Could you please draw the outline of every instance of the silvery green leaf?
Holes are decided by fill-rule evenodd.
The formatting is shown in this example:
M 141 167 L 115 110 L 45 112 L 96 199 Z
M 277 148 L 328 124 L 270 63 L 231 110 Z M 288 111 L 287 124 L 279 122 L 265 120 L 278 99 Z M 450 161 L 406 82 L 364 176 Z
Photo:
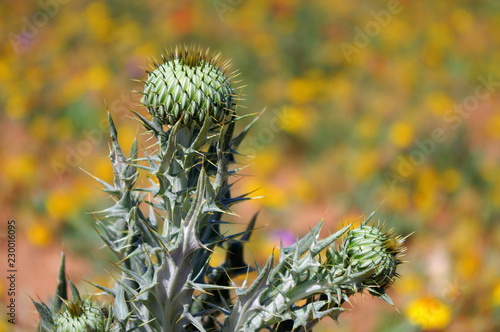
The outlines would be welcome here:
M 68 279 L 68 282 L 70 287 L 72 298 L 72 302 L 82 302 L 79 291 L 70 279 Z
M 124 289 L 121 287 L 119 285 L 115 291 L 115 296 L 113 304 L 114 306 L 114 313 L 116 318 L 121 321 L 125 321 L 128 319 L 129 313 L 125 297 Z
M 61 261 L 58 276 L 58 282 L 55 296 L 53 300 L 53 307 L 55 311 L 59 311 L 62 307 L 63 301 L 68 299 L 67 286 L 67 279 L 65 267 L 65 255 L 63 252 L 61 256 Z
M 322 226 L 322 222 L 319 222 L 308 234 L 303 237 L 297 242 L 290 246 L 282 249 L 283 254 L 288 255 L 294 252 L 298 253 L 299 257 L 301 255 L 308 250 L 309 250 L 312 244 L 318 237 Z
M 32 299 L 32 301 L 35 307 L 41 318 L 42 327 L 46 329 L 48 330 L 46 331 L 52 331 L 51 327 L 52 328 L 54 324 L 53 315 L 51 311 L 48 306 L 44 303 L 40 303 Z

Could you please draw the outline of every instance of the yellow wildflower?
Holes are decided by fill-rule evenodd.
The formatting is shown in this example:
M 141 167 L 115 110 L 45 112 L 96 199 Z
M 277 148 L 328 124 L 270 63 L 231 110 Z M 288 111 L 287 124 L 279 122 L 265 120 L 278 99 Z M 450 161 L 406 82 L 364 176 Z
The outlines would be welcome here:
M 314 86 L 309 81 L 305 79 L 300 79 L 298 78 L 291 81 L 288 86 L 288 93 L 290 100 L 296 103 L 305 103 L 309 102 L 313 99 L 315 95 Z
M 279 124 L 281 128 L 285 131 L 290 133 L 295 134 L 299 133 L 308 127 L 311 123 L 311 110 L 306 108 L 294 107 L 288 107 L 284 109 L 284 115 L 282 119 Z
M 26 113 L 27 109 L 26 101 L 26 97 L 18 93 L 17 93 L 10 95 L 8 99 L 5 106 L 6 115 L 7 114 L 9 118 L 14 119 L 18 119 L 23 118 Z
M 109 39 L 111 34 L 109 33 L 110 31 L 111 24 L 107 6 L 102 2 L 98 1 L 94 1 L 89 4 L 86 9 L 84 13 L 89 27 L 95 38 L 102 41 L 105 41 Z
M 28 233 L 27 231 L 28 236 L 28 240 L 33 244 L 41 247 L 49 245 L 52 241 L 52 232 L 47 226 L 47 225 L 37 222 L 29 226 Z
M 75 201 L 75 197 L 69 193 L 61 190 L 57 191 L 54 191 L 50 193 L 45 202 L 45 206 L 48 214 L 50 218 L 61 220 L 69 217 L 78 211 L 79 207 Z
M 411 145 L 413 141 L 414 136 L 414 132 L 413 128 L 409 124 L 401 122 L 397 122 L 390 127 L 389 133 L 389 137 L 392 143 L 398 147 L 405 148 Z
M 439 115 L 443 115 L 450 110 L 453 106 L 453 101 L 447 95 L 442 92 L 433 92 L 428 95 L 425 101 L 426 107 L 434 114 Z
M 100 90 L 107 86 L 110 78 L 110 75 L 108 70 L 101 66 L 92 66 L 86 73 L 86 78 L 87 86 L 89 89 Z
M 440 330 L 445 328 L 449 325 L 452 315 L 450 307 L 445 303 L 434 297 L 422 297 L 411 302 L 405 312 L 409 320 L 412 324 L 420 327 L 425 330 Z
M 497 282 L 491 294 L 491 302 L 494 307 L 500 306 L 500 282 Z
M 490 118 L 487 125 L 487 129 L 488 133 L 492 138 L 496 139 L 500 139 L 500 115 L 496 114 L 491 117 Z
M 278 209 L 283 207 L 286 205 L 287 197 L 285 190 L 281 187 L 274 185 L 269 184 L 264 188 L 264 196 L 262 200 L 263 204 L 270 207 Z
M 24 184 L 27 184 L 33 181 L 34 174 L 36 169 L 37 163 L 33 155 L 25 154 L 20 154 L 18 155 L 12 155 L 5 159 L 4 164 L 4 173 L 5 177 L 11 181 Z
M 278 152 L 273 149 L 266 149 L 257 155 L 256 162 L 254 167 L 257 167 L 256 173 L 262 176 L 267 176 L 271 174 L 275 170 L 278 168 L 280 159 Z

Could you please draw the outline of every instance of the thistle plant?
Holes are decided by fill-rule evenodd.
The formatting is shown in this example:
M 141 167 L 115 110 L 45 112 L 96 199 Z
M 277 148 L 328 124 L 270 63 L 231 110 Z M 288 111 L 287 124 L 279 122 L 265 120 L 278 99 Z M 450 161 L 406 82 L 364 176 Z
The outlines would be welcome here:
M 321 222 L 293 245 L 280 248 L 278 258 L 272 254 L 264 265 L 247 264 L 244 255 L 244 247 L 254 232 L 257 215 L 251 216 L 245 231 L 231 234 L 224 228 L 235 204 L 252 199 L 249 194 L 234 196 L 232 190 L 236 177 L 244 167 L 237 167 L 238 148 L 257 119 L 236 134 L 236 123 L 245 117 L 237 113 L 239 98 L 234 80 L 237 74 L 229 71 L 229 63 L 220 61 L 220 56 L 192 47 L 176 48 L 167 51 L 147 72 L 141 102 L 148 111 L 148 117 L 131 110 L 147 132 L 150 145 L 139 154 L 136 140 L 127 156 L 118 143 L 118 132 L 110 114 L 108 114 L 111 143 L 110 158 L 114 173 L 113 183 L 107 183 L 99 179 L 103 190 L 113 198 L 114 204 L 96 214 L 96 227 L 103 242 L 116 256 L 119 273 L 112 288 L 92 284 L 113 299 L 109 305 L 97 305 L 88 300 L 82 300 L 75 286 L 67 278 L 62 264 L 55 298 L 51 305 L 33 301 L 40 315 L 39 331 L 142 331 L 146 332 L 215 331 L 310 331 L 323 317 L 336 319 L 346 309 L 342 306 L 353 294 L 367 292 L 393 304 L 386 292 L 398 275 L 396 271 L 403 251 L 404 238 L 371 223 L 372 215 L 356 227 L 349 225 L 323 239 L 319 238 Z M 225 261 L 219 266 L 210 265 L 212 255 L 218 246 L 226 251 Z M 236 276 L 247 276 L 253 270 L 259 274 L 253 282 L 248 279 L 240 287 L 233 281 Z M 147 179 L 147 185 L 139 185 L 139 174 Z M 68 300 L 67 285 L 71 288 L 72 300 Z

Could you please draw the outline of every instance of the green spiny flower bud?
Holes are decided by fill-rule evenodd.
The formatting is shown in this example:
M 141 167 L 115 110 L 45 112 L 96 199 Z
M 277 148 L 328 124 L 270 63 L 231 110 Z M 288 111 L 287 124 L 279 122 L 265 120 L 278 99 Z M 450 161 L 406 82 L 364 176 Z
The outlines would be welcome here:
M 83 302 L 80 301 L 67 303 L 65 310 L 56 315 L 55 321 L 57 328 L 56 332 L 74 332 L 78 331 L 101 332 L 106 332 L 106 321 L 107 319 L 100 309 L 92 306 L 91 301 L 87 300 Z
M 209 56 L 208 51 L 203 51 L 199 48 L 189 47 L 179 48 L 168 50 L 162 57 L 163 63 L 154 62 L 153 71 L 148 72 L 148 77 L 145 83 L 144 94 L 141 102 L 147 109 L 149 113 L 163 125 L 173 125 L 182 118 L 183 124 L 189 127 L 201 126 L 208 115 L 216 123 L 222 122 L 227 114 L 234 112 L 234 92 L 229 79 L 235 76 L 226 74 L 229 64 L 228 60 L 219 66 L 220 55 Z
M 347 263 L 352 274 L 361 275 L 366 273 L 367 276 L 362 283 L 366 286 L 372 286 L 377 291 L 382 292 L 394 282 L 394 278 L 398 276 L 396 269 L 397 265 L 401 263 L 400 256 L 405 249 L 403 245 L 404 238 L 392 235 L 392 232 L 385 232 L 378 228 L 364 225 L 350 231 L 344 241 L 341 249 L 347 256 Z

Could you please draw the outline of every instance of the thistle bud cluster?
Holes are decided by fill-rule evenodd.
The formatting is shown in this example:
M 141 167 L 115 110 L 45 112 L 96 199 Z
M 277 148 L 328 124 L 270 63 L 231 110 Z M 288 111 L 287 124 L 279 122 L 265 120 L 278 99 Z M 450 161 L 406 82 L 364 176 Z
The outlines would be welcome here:
M 245 231 L 233 234 L 223 229 L 233 205 L 251 199 L 250 194 L 233 196 L 232 189 L 239 170 L 235 163 L 238 147 L 254 124 L 255 119 L 239 133 L 235 132 L 236 123 L 243 117 L 236 113 L 238 97 L 233 86 L 234 74 L 227 74 L 228 62 L 220 63 L 219 57 L 193 47 L 170 49 L 147 73 L 142 101 L 149 115 L 133 112 L 150 136 L 150 146 L 140 154 L 136 140 L 127 156 L 121 148 L 115 124 L 109 114 L 111 144 L 110 159 L 115 176 L 111 183 L 95 178 L 102 186 L 102 190 L 114 199 L 114 204 L 96 214 L 100 238 L 116 257 L 119 276 L 112 288 L 92 284 L 113 300 L 105 312 L 87 301 L 82 301 L 75 286 L 69 281 L 73 302 L 68 302 L 67 285 L 63 260 L 55 302 L 51 306 L 34 301 L 41 318 L 39 331 L 154 332 L 217 331 L 309 331 L 324 317 L 336 318 L 345 310 L 341 305 L 356 293 L 366 291 L 392 304 L 385 292 L 397 276 L 396 269 L 403 251 L 403 239 L 368 223 L 371 217 L 356 228 L 348 226 L 324 239 L 319 239 L 320 223 L 291 247 L 281 248 L 278 259 L 271 255 L 264 267 L 247 265 L 243 249 L 254 232 L 257 215 L 252 216 Z M 233 278 L 258 270 L 258 278 L 242 287 L 235 286 Z M 226 249 L 226 260 L 218 266 L 209 265 L 216 246 Z M 140 172 L 148 179 L 146 186 L 138 183 Z
M 305 329 L 307 332 L 326 316 L 336 320 L 339 314 L 345 310 L 342 306 L 352 295 L 366 291 L 393 305 L 386 291 L 397 275 L 396 266 L 401 263 L 400 258 L 405 249 L 403 245 L 404 239 L 378 228 L 367 226 L 373 214 L 358 227 L 352 230 L 350 225 L 324 239 L 319 239 L 318 235 L 321 228 L 320 223 L 308 234 L 291 247 L 281 248 L 278 263 L 273 266 L 271 257 L 259 276 L 250 288 L 238 292 L 241 303 L 233 309 L 228 323 L 231 327 L 224 331 L 258 331 L 269 326 L 273 326 L 284 331 Z M 244 309 L 255 300 L 260 304 L 252 311 Z M 342 244 L 337 247 L 334 242 L 343 237 Z M 320 256 L 324 251 L 326 259 Z
M 55 325 L 57 326 L 57 332 L 91 331 L 101 331 L 103 332 L 107 331 L 106 326 L 106 318 L 103 313 L 99 308 L 93 306 L 89 300 L 82 302 L 77 302 L 68 304 L 64 311 L 56 315 Z
M 42 303 L 32 300 L 40 316 L 39 324 L 36 331 L 43 332 L 47 331 L 60 332 L 74 332 L 78 331 L 101 332 L 111 332 L 116 331 L 112 322 L 112 314 L 110 315 L 107 308 L 97 306 L 89 299 L 82 299 L 78 290 L 72 282 L 66 278 L 65 271 L 65 260 L 63 255 L 59 273 L 59 281 L 56 292 L 56 295 L 50 307 L 42 302 Z M 71 301 L 69 298 L 67 291 L 68 285 L 71 290 Z
M 163 63 L 154 62 L 152 70 L 148 72 L 148 76 L 145 85 L 142 101 L 150 114 L 162 124 L 175 125 L 180 119 L 185 126 L 202 126 L 205 117 L 210 117 L 213 122 L 220 123 L 228 113 L 233 113 L 235 93 L 230 82 L 235 73 L 228 75 L 229 62 L 218 65 L 220 55 L 210 56 L 208 52 L 200 49 L 176 47 L 167 51 L 162 57 Z

